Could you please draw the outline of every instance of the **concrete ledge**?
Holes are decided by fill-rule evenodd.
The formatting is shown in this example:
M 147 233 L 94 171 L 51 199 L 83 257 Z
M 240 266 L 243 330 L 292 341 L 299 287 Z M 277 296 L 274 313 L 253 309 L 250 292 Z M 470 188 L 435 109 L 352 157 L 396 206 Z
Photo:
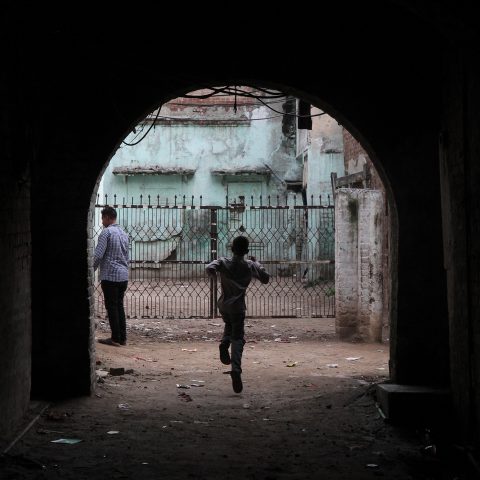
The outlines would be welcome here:
M 451 395 L 449 389 L 412 385 L 388 384 L 378 384 L 376 390 L 378 403 L 387 420 L 393 423 L 401 423 L 429 425 L 441 422 L 445 423 L 449 421 L 451 410 Z

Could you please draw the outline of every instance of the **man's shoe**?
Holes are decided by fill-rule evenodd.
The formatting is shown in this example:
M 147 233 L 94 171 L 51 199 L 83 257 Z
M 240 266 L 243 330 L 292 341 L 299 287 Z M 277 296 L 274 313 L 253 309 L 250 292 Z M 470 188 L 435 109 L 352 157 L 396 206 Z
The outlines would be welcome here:
M 110 338 L 106 338 L 108 339 L 98 339 L 98 342 L 102 344 L 113 346 L 115 346 L 119 347 L 120 345 L 120 343 L 114 341 Z
M 127 342 L 125 341 L 121 341 L 120 344 L 122 346 L 126 346 L 127 344 Z
M 219 348 L 220 356 L 220 360 L 222 364 L 229 365 L 231 362 L 228 346 L 226 344 L 220 343 Z
M 237 371 L 231 371 L 230 373 L 232 381 L 232 386 L 235 393 L 239 393 L 243 390 L 243 386 L 241 377 L 241 373 Z

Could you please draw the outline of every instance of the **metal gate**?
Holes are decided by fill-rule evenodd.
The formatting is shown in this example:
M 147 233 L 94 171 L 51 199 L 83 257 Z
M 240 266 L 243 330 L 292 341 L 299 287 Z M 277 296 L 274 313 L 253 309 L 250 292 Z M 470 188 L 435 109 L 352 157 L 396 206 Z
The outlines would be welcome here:
M 212 318 L 218 316 L 217 303 L 219 283 L 208 278 L 204 267 L 215 258 L 231 255 L 231 242 L 237 235 L 246 235 L 250 241 L 250 255 L 255 256 L 272 276 L 268 285 L 253 280 L 247 292 L 247 317 L 335 317 L 334 264 L 334 208 L 329 197 L 322 203 L 322 197 L 313 198 L 305 205 L 300 196 L 293 195 L 282 198 L 251 199 L 247 203 L 244 196 L 222 206 L 202 205 L 202 197 L 196 202 L 194 197 L 176 196 L 171 203 L 160 204 L 160 197 L 140 197 L 139 203 L 121 201 L 118 205 L 116 196 L 99 198 L 92 213 L 95 244 L 102 229 L 100 210 L 108 204 L 117 209 L 117 221 L 130 237 L 130 277 L 125 302 L 127 318 Z M 99 281 L 95 279 L 95 316 L 104 318 L 106 314 Z

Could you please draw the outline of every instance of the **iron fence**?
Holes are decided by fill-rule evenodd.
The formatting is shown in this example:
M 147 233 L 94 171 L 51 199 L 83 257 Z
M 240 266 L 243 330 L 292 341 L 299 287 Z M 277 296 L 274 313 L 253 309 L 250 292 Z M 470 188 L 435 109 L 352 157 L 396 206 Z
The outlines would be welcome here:
M 231 255 L 231 241 L 238 235 L 248 236 L 250 243 L 250 255 L 255 256 L 272 276 L 268 285 L 253 280 L 247 292 L 247 316 L 252 317 L 333 317 L 335 312 L 334 269 L 334 206 L 326 199 L 311 197 L 306 206 L 300 196 L 253 199 L 246 203 L 244 196 L 229 202 L 228 197 L 224 206 L 202 205 L 202 196 L 197 204 L 194 197 L 176 196 L 172 202 L 160 202 L 160 197 L 140 197 L 138 202 L 117 202 L 117 196 L 98 198 L 92 216 L 94 242 L 102 230 L 101 211 L 107 204 L 117 209 L 117 221 L 130 237 L 130 277 L 125 302 L 127 317 L 132 318 L 216 318 L 220 283 L 209 279 L 205 273 L 205 266 L 215 258 Z M 95 316 L 104 318 L 106 314 L 99 280 L 95 279 Z

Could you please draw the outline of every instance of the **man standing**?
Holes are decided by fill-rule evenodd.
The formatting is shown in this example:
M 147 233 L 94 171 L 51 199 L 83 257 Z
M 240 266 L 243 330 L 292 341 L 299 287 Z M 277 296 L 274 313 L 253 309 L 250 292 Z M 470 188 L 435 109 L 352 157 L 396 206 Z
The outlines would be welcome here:
M 255 257 L 251 257 L 247 260 L 243 259 L 249 250 L 249 242 L 246 237 L 240 236 L 235 238 L 232 243 L 232 250 L 233 256 L 229 258 L 223 257 L 214 261 L 207 265 L 206 270 L 210 277 L 215 277 L 217 272 L 220 274 L 222 293 L 218 302 L 218 307 L 225 324 L 223 337 L 219 347 L 221 362 L 226 365 L 231 364 L 231 372 L 232 386 L 235 393 L 240 393 L 243 388 L 241 377 L 241 362 L 244 345 L 244 324 L 246 307 L 245 298 L 246 291 L 253 277 L 259 279 L 263 284 L 267 284 L 269 280 L 269 275 L 261 264 L 256 261 Z M 229 351 L 231 344 L 231 358 Z
M 126 320 L 123 301 L 128 282 L 129 248 L 129 240 L 127 235 L 116 222 L 117 214 L 114 208 L 107 206 L 101 211 L 104 228 L 99 237 L 95 251 L 94 268 L 100 267 L 100 279 L 111 331 L 111 338 L 105 339 L 99 339 L 99 343 L 116 346 L 126 345 Z

